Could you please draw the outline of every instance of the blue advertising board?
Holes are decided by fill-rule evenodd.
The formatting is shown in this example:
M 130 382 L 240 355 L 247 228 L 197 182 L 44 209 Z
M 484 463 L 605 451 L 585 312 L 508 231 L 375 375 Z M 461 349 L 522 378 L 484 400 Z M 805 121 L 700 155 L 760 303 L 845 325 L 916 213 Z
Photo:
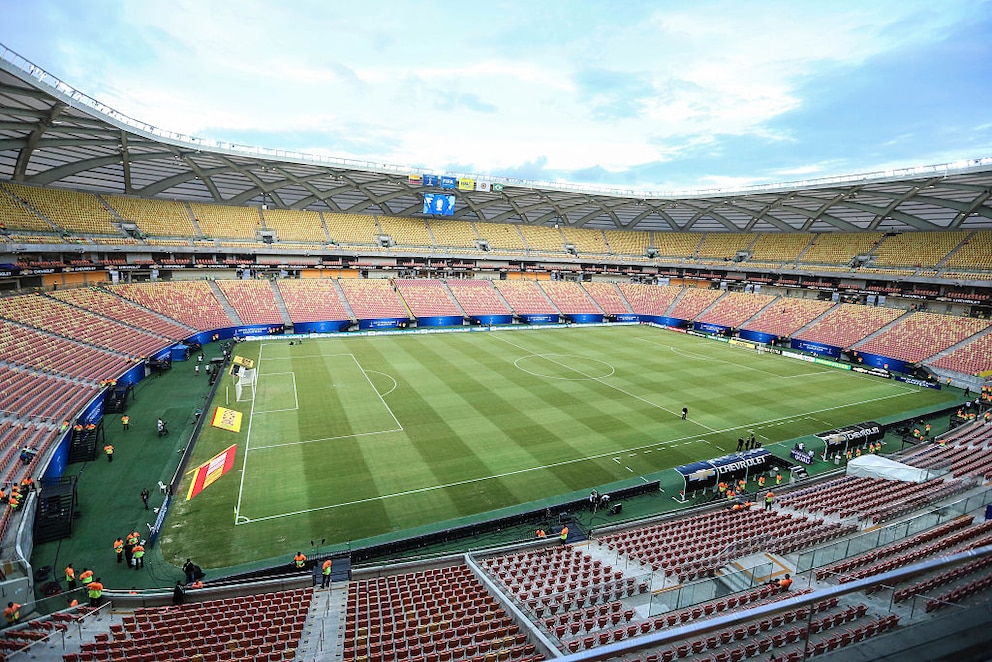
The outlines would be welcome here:
M 559 315 L 555 314 L 534 314 L 532 315 L 520 315 L 520 318 L 523 323 L 532 324 L 557 324 L 559 321 Z
M 401 323 L 405 323 L 409 321 L 407 318 L 378 318 L 374 319 L 365 319 L 359 320 L 359 329 L 364 330 L 398 328 Z
M 693 326 L 694 330 L 706 333 L 723 335 L 731 328 L 727 326 L 701 322 L 694 322 Z
M 470 318 L 472 321 L 484 326 L 493 325 L 499 325 L 512 324 L 512 315 L 482 315 L 480 316 L 473 316 Z
M 911 370 L 911 364 L 901 360 L 881 355 L 869 353 L 857 352 L 858 362 L 865 365 L 877 367 L 893 372 L 909 373 Z
M 430 316 L 426 317 L 417 317 L 417 327 L 441 327 L 462 326 L 464 321 L 463 316 Z
M 799 350 L 817 355 L 828 356 L 832 358 L 840 358 L 842 348 L 835 346 L 793 338 L 790 342 L 790 348 Z
M 328 320 L 324 321 L 304 322 L 294 323 L 294 334 L 327 333 L 339 332 L 346 330 L 351 323 L 351 320 Z
M 603 314 L 572 314 L 570 315 L 566 315 L 566 319 L 571 322 L 576 324 L 603 323 Z
M 739 337 L 742 339 L 765 344 L 773 344 L 779 337 L 778 335 L 762 332 L 743 329 L 739 332 Z

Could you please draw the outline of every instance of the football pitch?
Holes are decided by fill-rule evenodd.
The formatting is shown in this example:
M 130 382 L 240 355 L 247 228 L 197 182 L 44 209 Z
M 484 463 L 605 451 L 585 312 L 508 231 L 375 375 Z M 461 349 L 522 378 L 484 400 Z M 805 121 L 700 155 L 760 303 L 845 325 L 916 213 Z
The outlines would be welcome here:
M 225 375 L 207 415 L 219 404 L 244 414 L 239 433 L 205 425 L 162 534 L 165 556 L 186 556 L 194 550 L 210 550 L 212 567 L 232 566 L 259 559 L 289 556 L 323 538 L 329 546 L 400 531 L 655 474 L 675 466 L 732 452 L 739 437 L 752 430 L 764 445 L 954 400 L 954 395 L 658 329 L 638 326 L 500 329 L 491 332 L 346 336 L 309 340 L 296 344 L 270 338 L 236 344 L 233 354 L 256 361 L 257 383 L 253 399 L 237 402 L 231 376 Z M 190 501 L 185 498 L 193 468 L 236 443 L 234 467 Z M 681 420 L 681 408 L 688 407 L 688 420 Z

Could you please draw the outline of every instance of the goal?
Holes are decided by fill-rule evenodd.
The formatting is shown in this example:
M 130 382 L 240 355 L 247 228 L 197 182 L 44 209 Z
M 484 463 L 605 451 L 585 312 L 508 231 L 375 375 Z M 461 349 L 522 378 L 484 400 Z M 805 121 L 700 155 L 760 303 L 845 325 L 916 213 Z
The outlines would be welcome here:
M 255 393 L 256 369 L 243 369 L 233 376 L 236 398 L 237 402 L 248 401 L 253 401 Z

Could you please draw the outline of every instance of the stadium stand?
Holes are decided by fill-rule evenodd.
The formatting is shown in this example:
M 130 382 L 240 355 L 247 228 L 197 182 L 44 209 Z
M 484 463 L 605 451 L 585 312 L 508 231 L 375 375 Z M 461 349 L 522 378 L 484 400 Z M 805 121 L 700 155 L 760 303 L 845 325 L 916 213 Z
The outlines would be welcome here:
M 926 445 L 900 457 L 900 461 L 908 465 L 924 469 L 932 469 L 940 473 L 945 470 L 955 477 L 965 477 L 969 476 L 984 480 L 992 479 L 992 459 L 987 452 L 992 444 L 992 428 L 977 421 L 960 426 L 939 437 L 939 443 Z
M 702 315 L 698 317 L 698 321 L 737 328 L 753 317 L 759 312 L 774 301 L 777 297 L 768 295 L 736 292 L 728 292 L 715 304 Z
M 961 231 L 956 232 L 952 231 L 930 232 L 918 231 L 886 236 L 873 252 L 875 258 L 872 264 L 876 266 L 908 266 L 917 268 L 926 267 L 933 268 L 938 264 L 966 238 L 969 233 Z
M 729 260 L 734 258 L 738 252 L 747 250 L 755 241 L 758 235 L 751 233 L 743 234 L 719 232 L 715 233 L 705 233 L 697 251 L 698 257 L 702 259 L 712 259 Z
M 136 224 L 143 235 L 158 237 L 182 237 L 188 240 L 178 245 L 189 245 L 188 238 L 198 236 L 192 223 L 190 211 L 185 204 L 178 201 L 137 198 L 113 195 L 102 196 L 123 221 Z
M 123 353 L 135 357 L 147 357 L 169 344 L 168 338 L 142 331 L 39 294 L 0 299 L 0 317 L 38 328 L 63 337 L 83 341 L 102 348 Z
M 262 229 L 261 211 L 257 208 L 197 203 L 190 203 L 190 207 L 197 224 L 205 237 L 212 238 L 235 239 L 243 239 L 254 240 L 258 230 Z M 242 244 L 247 247 L 258 248 L 258 244 Z M 231 246 L 236 247 L 237 243 Z
M 326 244 L 327 240 L 319 212 L 304 210 L 263 209 L 261 213 L 265 228 L 275 231 L 279 244 L 283 245 L 287 242 L 298 242 Z
M 844 583 L 884 572 L 916 562 L 931 556 L 977 547 L 992 542 L 992 521 L 987 521 L 974 525 L 972 516 L 962 516 L 947 523 L 895 543 L 871 550 L 817 570 L 817 579 L 822 580 L 832 579 L 838 583 Z M 902 589 L 893 596 L 896 602 L 904 600 L 914 593 L 913 589 Z
M 852 346 L 859 351 L 880 354 L 915 363 L 931 357 L 944 350 L 989 327 L 990 321 L 971 318 L 958 318 L 926 312 L 916 312 L 903 319 L 877 336 Z
M 215 282 L 237 312 L 242 322 L 246 324 L 283 324 L 283 319 L 277 305 L 273 291 L 273 284 L 266 280 L 219 280 Z
M 605 243 L 603 231 L 597 230 L 565 227 L 561 229 L 566 243 L 572 244 L 579 255 L 604 255 L 609 252 Z
M 507 302 L 515 314 L 520 315 L 543 314 L 557 314 L 558 312 L 541 289 L 532 281 L 519 280 L 515 281 L 505 280 L 507 281 L 492 281 L 495 287 Z
M 120 624 L 111 625 L 110 636 L 97 636 L 93 642 L 83 643 L 76 660 L 130 659 L 187 660 L 283 660 L 295 657 L 312 597 L 312 589 L 297 589 L 175 606 L 140 608 L 123 617 Z
M 448 316 L 462 317 L 462 314 L 455 302 L 451 297 L 443 281 L 430 279 L 416 280 L 398 279 L 394 281 L 397 290 L 415 317 Z
M 992 334 L 986 333 L 951 352 L 947 355 L 936 359 L 929 364 L 933 367 L 971 375 L 975 375 L 992 370 Z
M 19 231 L 53 233 L 57 230 L 53 225 L 47 222 L 29 209 L 17 194 L 7 191 L 4 185 L 0 183 L 0 229 Z M 10 237 L 21 237 L 25 243 L 37 243 L 45 240 L 41 237 L 15 234 Z
M 538 285 L 559 311 L 566 315 L 575 314 L 598 314 L 602 312 L 596 304 L 579 283 L 568 281 L 546 281 L 538 283 Z
M 428 225 L 438 246 L 445 248 L 454 248 L 467 251 L 478 251 L 476 242 L 479 237 L 475 232 L 472 223 L 438 219 L 429 219 Z
M 475 226 L 480 238 L 487 241 L 492 252 L 514 254 L 523 253 L 526 249 L 523 238 L 517 225 L 501 223 L 490 223 L 476 222 Z M 561 250 L 557 246 L 555 250 Z
M 892 322 L 906 312 L 901 310 L 888 308 L 869 307 L 853 304 L 839 304 L 828 311 L 826 315 L 807 329 L 796 335 L 799 339 L 822 343 L 845 348 L 849 347 Z
M 981 230 L 966 238 L 957 250 L 945 260 L 942 266 L 946 270 L 945 277 L 957 277 L 955 274 L 961 271 L 992 271 L 992 230 Z
M 404 218 L 398 217 L 379 216 L 377 219 L 383 235 L 390 236 L 396 246 L 405 247 L 416 247 L 420 249 L 429 251 L 434 244 L 427 227 L 427 221 L 423 219 Z
M 696 252 L 702 241 L 704 235 L 699 233 L 652 231 L 652 245 L 657 251 L 659 256 L 686 259 L 696 256 Z
M 384 661 L 426 659 L 435 657 L 439 660 L 482 659 L 491 654 L 493 659 L 536 660 L 535 648 L 526 635 L 486 589 L 466 564 L 352 582 L 348 586 L 347 613 L 343 645 L 343 660 L 379 659 Z
M 327 228 L 327 232 L 333 244 L 358 245 L 371 247 L 377 244 L 375 237 L 379 234 L 379 229 L 373 216 L 364 214 L 351 214 L 323 213 L 322 215 Z
M 39 330 L 6 321 L 0 319 L 0 353 L 8 363 L 27 366 L 39 371 L 91 381 L 110 379 L 123 372 L 133 365 L 126 357 L 111 351 L 88 346 L 71 339 L 64 339 Z M 73 361 L 66 361 L 65 356 L 71 354 Z
M 93 194 L 61 189 L 34 187 L 11 183 L 5 183 L 7 190 L 31 209 L 66 231 L 78 235 L 121 235 L 113 225 L 117 220 L 104 204 Z
M 767 232 L 760 233 L 750 250 L 751 254 L 749 264 L 755 264 L 761 261 L 776 265 L 793 263 L 814 239 L 815 234 L 803 232 L 795 233 L 781 233 Z
M 668 309 L 682 291 L 682 288 L 671 286 L 654 286 L 629 283 L 618 283 L 617 285 L 635 313 L 641 315 L 653 315 L 658 316 L 665 315 Z
M 20 418 L 57 423 L 69 418 L 97 393 L 97 384 L 76 384 L 69 381 L 67 377 L 39 374 L 24 368 L 0 365 L 0 383 L 4 384 L 0 390 L 0 413 Z
M 88 310 L 94 313 L 107 316 L 138 329 L 146 330 L 172 340 L 180 340 L 190 335 L 193 329 L 145 309 L 132 302 L 104 290 L 93 287 L 85 287 L 51 292 L 47 295 L 64 302 Z
M 299 322 L 310 322 L 330 320 L 348 320 L 349 316 L 341 300 L 338 288 L 335 281 L 327 279 L 307 279 L 299 280 L 283 279 L 276 282 L 291 319 L 294 323 Z
M 831 308 L 834 304 L 829 301 L 781 297 L 774 304 L 761 311 L 756 317 L 742 327 L 746 329 L 770 334 L 781 337 L 789 337 Z
M 485 280 L 450 279 L 446 281 L 449 289 L 463 310 L 470 316 L 497 315 L 508 315 L 512 313 L 494 287 L 492 281 Z
M 884 233 L 874 232 L 861 232 L 857 233 L 819 233 L 811 246 L 796 260 L 803 265 L 849 265 L 856 256 L 863 255 L 868 255 L 878 242 L 884 237 Z
M 560 254 L 564 254 L 564 247 L 565 241 L 561 231 L 556 227 L 552 228 L 540 226 L 534 226 L 526 224 L 520 224 L 517 229 L 521 234 L 529 252 Z
M 854 531 L 857 527 L 852 524 L 843 526 L 839 523 L 754 509 L 737 512 L 722 509 L 701 515 L 678 518 L 666 523 L 648 526 L 633 531 L 608 535 L 598 539 L 599 543 L 650 566 L 653 571 L 663 571 L 666 577 L 675 577 L 681 582 L 708 575 L 731 559 L 745 556 L 760 550 L 776 553 L 786 553 L 814 544 L 819 544 Z
M 582 286 L 585 291 L 607 315 L 612 315 L 625 314 L 631 312 L 620 290 L 615 283 L 599 282 L 591 282 L 582 283 Z
M 226 313 L 208 283 L 204 281 L 177 281 L 166 284 L 148 283 L 136 283 L 113 285 L 106 287 L 109 291 L 198 330 L 205 330 L 232 326 L 234 322 Z
M 645 257 L 646 253 L 651 241 L 651 236 L 649 232 L 643 231 L 631 231 L 605 230 L 605 240 L 609 248 L 609 252 L 616 255 L 627 256 Z
M 717 290 L 697 288 L 686 288 L 682 293 L 671 312 L 671 317 L 686 320 L 694 320 L 708 307 L 714 303 L 720 297 L 726 293 L 721 290 Z
M 388 280 L 380 279 L 343 279 L 338 282 L 346 299 L 357 319 L 401 318 L 406 319 L 410 317 L 410 313 L 395 291 L 394 287 Z

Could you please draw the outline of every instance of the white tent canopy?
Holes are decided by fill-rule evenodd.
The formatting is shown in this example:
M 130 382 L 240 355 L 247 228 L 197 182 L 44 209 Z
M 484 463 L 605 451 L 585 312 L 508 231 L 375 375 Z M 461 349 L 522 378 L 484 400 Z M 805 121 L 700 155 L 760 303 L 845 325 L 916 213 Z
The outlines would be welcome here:
M 923 482 L 945 471 L 935 472 L 931 470 L 918 468 L 872 454 L 868 454 L 852 460 L 847 464 L 847 475 L 863 477 L 881 478 L 914 482 Z

